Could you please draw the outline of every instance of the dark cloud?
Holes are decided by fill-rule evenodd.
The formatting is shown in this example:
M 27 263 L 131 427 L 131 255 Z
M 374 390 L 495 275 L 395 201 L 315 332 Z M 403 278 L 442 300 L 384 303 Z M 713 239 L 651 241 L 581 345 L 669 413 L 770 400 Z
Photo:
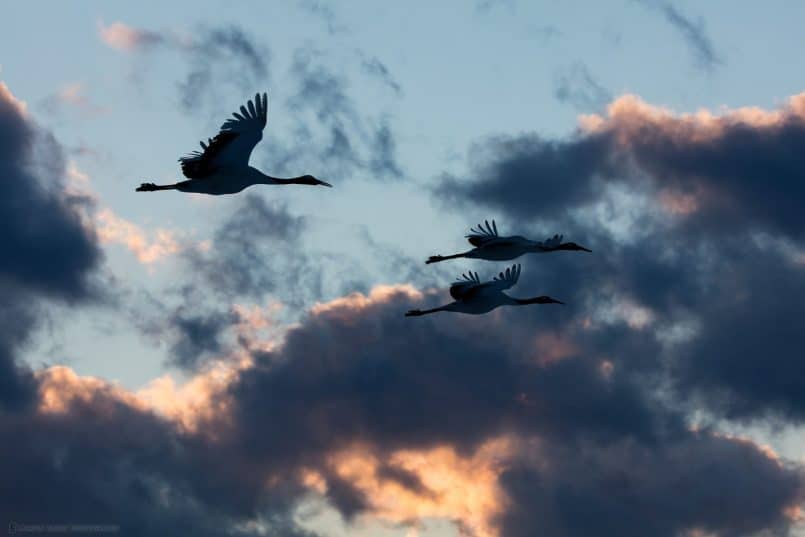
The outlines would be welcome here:
M 801 499 L 803 479 L 798 470 L 777 462 L 750 441 L 719 436 L 710 430 L 690 431 L 683 416 L 655 397 L 652 377 L 614 357 L 638 345 L 630 331 L 606 335 L 610 347 L 600 347 L 601 335 L 576 322 L 548 322 L 557 314 L 532 307 L 535 317 L 511 314 L 410 320 L 401 313 L 424 299 L 388 289 L 366 299 L 348 298 L 310 313 L 274 351 L 253 353 L 255 362 L 209 403 L 219 411 L 201 419 L 194 432 L 182 430 L 126 402 L 112 388 L 84 385 L 69 378 L 44 384 L 67 401 L 61 411 L 16 421 L 0 420 L 0 437 L 10 439 L 0 460 L 5 476 L 26 476 L 26 489 L 0 487 L 4 507 L 31 521 L 41 518 L 46 507 L 54 520 L 83 513 L 144 535 L 169 534 L 180 523 L 199 535 L 255 520 L 282 520 L 289 535 L 297 531 L 290 514 L 308 494 L 299 471 L 316 471 L 326 484 L 323 494 L 348 522 L 373 509 L 368 491 L 333 464 L 332 456 L 360 444 L 384 462 L 361 476 L 394 484 L 434 502 L 439 495 L 423 483 L 424 474 L 391 464 L 393 452 L 449 446 L 467 457 L 488 440 L 504 435 L 536 439 L 517 450 L 500 479 L 510 499 L 498 521 L 503 535 L 531 535 L 542 520 L 541 533 L 551 536 L 589 535 L 592 523 L 601 537 L 651 534 L 672 536 L 686 530 L 707 529 L 727 536 L 771 529 L 784 534 L 792 523 L 782 513 Z M 534 333 L 574 344 L 564 355 L 556 355 L 557 344 L 534 341 Z M 616 361 L 609 373 L 600 366 L 607 355 Z M 33 493 L 47 482 L 47 503 Z M 654 347 L 647 345 L 642 358 L 650 361 Z
M 233 312 L 194 313 L 187 311 L 183 305 L 167 320 L 175 337 L 170 350 L 173 363 L 183 368 L 191 368 L 197 365 L 201 359 L 210 354 L 220 354 L 227 348 L 224 340 L 225 332 L 238 322 L 238 316 Z
M 626 443 L 595 450 L 575 445 L 551 445 L 539 454 L 551 463 L 538 467 L 526 464 L 509 469 L 500 477 L 503 487 L 512 499 L 511 507 L 501 518 L 501 534 L 514 537 L 538 534 L 567 537 L 599 536 L 638 537 L 646 536 L 675 537 L 696 529 L 715 535 L 753 535 L 771 531 L 780 535 L 788 535 L 792 524 L 779 509 L 802 493 L 801 476 L 788 471 L 776 461 L 759 453 L 754 445 L 704 433 L 687 435 L 650 447 Z
M 719 275 L 708 282 L 712 287 L 694 304 L 702 321 L 700 331 L 690 344 L 680 349 L 675 367 L 676 385 L 684 394 L 693 395 L 728 418 L 766 418 L 775 416 L 798 423 L 805 423 L 805 381 L 798 372 L 802 365 L 803 336 L 801 330 L 801 320 L 805 314 L 805 270 L 802 264 L 794 262 L 772 248 L 734 244 L 727 246 L 712 246 L 722 257 L 710 268 Z
M 239 523 L 255 519 L 273 535 L 285 537 L 313 537 L 312 533 L 300 530 L 288 516 L 289 508 L 280 502 L 273 504 L 283 508 L 276 510 L 253 502 L 253 480 L 236 467 L 238 463 L 218 458 L 213 444 L 198 436 L 180 432 L 174 425 L 146 411 L 139 410 L 120 400 L 110 388 L 88 388 L 67 380 L 53 384 L 66 402 L 65 411 L 54 413 L 37 412 L 20 419 L 5 415 L 0 416 L 0 466 L 7 479 L 0 486 L 0 515 L 6 524 L 95 524 L 116 527 L 120 534 L 148 536 L 185 534 L 200 535 L 261 535 L 260 529 L 234 528 Z
M 684 38 L 694 55 L 698 66 L 707 71 L 711 71 L 723 63 L 706 31 L 705 23 L 701 18 L 695 21 L 685 14 L 670 1 L 639 0 L 645 5 L 660 12 L 668 23 L 672 25 L 680 34 Z
M 519 218 L 530 218 L 537 216 L 547 219 L 558 217 L 572 207 L 591 203 L 599 196 L 603 185 L 597 178 L 600 173 L 609 171 L 611 138 L 605 135 L 579 137 L 563 141 L 544 140 L 537 135 L 526 135 L 519 137 L 494 137 L 477 144 L 470 152 L 472 156 L 473 181 L 465 181 L 451 175 L 445 175 L 435 189 L 437 195 L 450 204 L 460 206 L 467 201 L 490 206 L 495 209 L 503 208 Z
M 577 62 L 559 71 L 555 81 L 554 94 L 559 101 L 570 104 L 576 109 L 583 112 L 591 112 L 600 111 L 612 98 L 610 92 L 599 83 L 588 70 L 585 64 Z
M 698 208 L 688 221 L 690 225 L 717 226 L 736 232 L 759 227 L 801 238 L 805 232 L 798 206 L 805 197 L 802 153 L 793 149 L 805 143 L 805 119 L 796 111 L 802 99 L 796 96 L 780 113 L 780 117 L 756 124 L 749 113 L 740 111 L 707 121 L 675 116 L 653 109 L 633 96 L 625 96 L 613 103 L 613 112 L 593 131 L 581 131 L 563 141 L 545 140 L 534 134 L 512 137 L 495 137 L 478 144 L 470 164 L 475 180 L 465 181 L 446 175 L 436 192 L 448 201 L 458 203 L 467 201 L 505 210 L 519 219 L 553 219 L 568 211 L 588 206 L 600 199 L 606 185 L 625 185 L 635 193 L 664 190 L 673 198 L 689 195 Z
M 572 315 L 628 317 L 630 304 L 646 309 L 648 327 L 626 330 L 628 336 L 611 334 L 597 341 L 598 349 L 611 348 L 609 337 L 621 337 L 624 345 L 639 342 L 633 333 L 650 332 L 657 348 L 646 354 L 643 343 L 617 352 L 618 360 L 672 383 L 679 400 L 733 420 L 781 419 L 798 425 L 805 417 L 805 393 L 796 373 L 804 343 L 796 323 L 804 316 L 801 255 L 805 237 L 805 221 L 799 208 L 805 200 L 802 160 L 793 148 L 805 144 L 805 124 L 800 111 L 801 95 L 777 113 L 735 111 L 720 117 L 677 117 L 629 97 L 616 101 L 608 118 L 564 141 L 546 141 L 532 135 L 489 142 L 473 164 L 470 183 L 448 176 L 436 193 L 456 205 L 469 203 L 494 209 L 499 225 L 531 228 L 518 233 L 540 237 L 558 232 L 595 250 L 591 257 L 544 256 L 524 270 L 522 285 L 539 285 L 541 290 L 568 302 Z M 627 222 L 614 225 L 608 220 L 628 215 Z
M 3 322 L 0 331 L 0 368 L 3 378 L 0 393 L 0 407 L 16 408 L 31 400 L 34 384 L 30 373 L 15 363 L 17 352 L 29 339 L 41 316 L 38 307 L 44 300 L 72 305 L 95 298 L 96 294 L 91 278 L 101 259 L 101 253 L 94 233 L 82 224 L 80 209 L 87 200 L 66 195 L 63 189 L 65 167 L 61 147 L 51 136 L 37 129 L 5 85 L 0 82 L 0 177 L 3 182 L 4 194 L 0 199 L 0 214 L 4 223 L 0 230 L 0 240 L 4 253 L 0 257 L 0 294 L 3 304 Z

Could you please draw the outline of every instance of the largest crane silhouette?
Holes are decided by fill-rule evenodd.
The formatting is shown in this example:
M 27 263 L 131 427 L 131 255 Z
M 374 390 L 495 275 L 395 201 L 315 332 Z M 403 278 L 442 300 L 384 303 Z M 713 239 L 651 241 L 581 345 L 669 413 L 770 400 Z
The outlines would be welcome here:
M 167 190 L 215 195 L 235 194 L 250 186 L 258 184 L 275 185 L 295 184 L 333 186 L 310 175 L 284 179 L 269 176 L 249 165 L 249 159 L 253 149 L 262 138 L 264 128 L 267 122 L 267 94 L 263 93 L 262 97 L 258 94 L 244 106 L 222 125 L 218 134 L 206 143 L 200 142 L 202 152 L 196 151 L 179 159 L 183 173 L 188 180 L 166 185 L 157 185 L 153 183 L 143 183 L 135 190 L 139 192 L 149 192 Z
M 521 271 L 520 264 L 508 268 L 490 281 L 481 282 L 477 273 L 469 272 L 462 275 L 463 279 L 459 279 L 451 285 L 449 292 L 456 301 L 433 309 L 422 310 L 416 309 L 408 311 L 404 316 L 419 316 L 442 311 L 470 314 L 483 314 L 501 306 L 520 306 L 534 304 L 565 304 L 560 301 L 547 296 L 520 299 L 511 297 L 502 292 L 517 283 Z

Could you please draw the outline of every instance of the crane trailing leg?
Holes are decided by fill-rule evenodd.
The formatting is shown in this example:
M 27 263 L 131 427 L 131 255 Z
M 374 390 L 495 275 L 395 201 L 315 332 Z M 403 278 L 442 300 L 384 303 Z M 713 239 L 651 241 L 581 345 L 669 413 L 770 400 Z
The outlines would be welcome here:
M 456 258 L 464 257 L 470 252 L 463 252 L 465 253 L 453 254 L 455 255 L 441 256 L 439 255 L 431 256 L 426 260 L 426 264 L 434 263 Z
M 434 308 L 433 309 L 423 310 L 418 309 L 410 310 L 404 314 L 407 316 L 419 316 L 446 310 L 444 306 L 440 307 Z
M 157 185 L 153 183 L 143 183 L 135 190 L 138 192 L 148 192 L 164 190 L 171 190 L 178 189 L 178 184 L 166 185 Z

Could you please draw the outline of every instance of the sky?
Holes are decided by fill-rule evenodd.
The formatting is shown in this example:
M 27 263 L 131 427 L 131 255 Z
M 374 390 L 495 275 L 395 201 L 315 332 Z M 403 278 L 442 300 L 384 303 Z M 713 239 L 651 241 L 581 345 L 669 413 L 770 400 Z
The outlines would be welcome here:
M 802 324 L 805 308 L 805 149 L 805 5 L 789 2 L 618 1 L 334 2 L 303 0 L 296 2 L 8 3 L 0 23 L 0 215 L 0 317 L 0 522 L 37 535 L 49 524 L 86 524 L 124 535 L 575 537 L 805 536 L 805 385 Z M 541 240 L 559 233 L 593 251 L 521 256 L 522 274 L 512 296 L 551 295 L 566 305 L 501 308 L 480 317 L 447 313 L 406 319 L 404 311 L 447 303 L 449 282 L 470 269 L 489 279 L 508 263 L 461 259 L 426 265 L 427 256 L 466 251 L 469 228 L 493 218 L 500 232 Z M 257 185 L 231 196 L 133 191 L 141 182 L 172 183 L 182 179 L 178 162 L 259 91 L 269 93 L 268 126 L 249 163 L 275 177 L 314 175 L 335 187 Z

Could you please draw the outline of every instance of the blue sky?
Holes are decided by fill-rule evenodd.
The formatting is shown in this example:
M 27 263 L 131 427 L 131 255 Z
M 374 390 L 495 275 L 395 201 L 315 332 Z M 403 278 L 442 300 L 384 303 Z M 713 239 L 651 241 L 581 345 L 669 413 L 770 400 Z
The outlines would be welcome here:
M 550 206 L 547 189 L 572 190 L 574 185 L 541 185 L 543 168 L 526 169 L 521 178 L 506 177 L 504 140 L 547 145 L 558 153 L 592 135 L 579 126 L 583 116 L 596 115 L 616 132 L 621 127 L 608 105 L 627 94 L 636 95 L 653 110 L 667 109 L 668 117 L 649 124 L 646 139 L 682 114 L 705 110 L 727 118 L 724 129 L 742 122 L 762 131 L 764 126 L 730 110 L 755 107 L 765 114 L 788 109 L 788 99 L 805 91 L 803 3 L 615 1 L 599 2 L 516 1 L 379 3 L 309 1 L 298 2 L 80 3 L 21 2 L 0 24 L 0 81 L 27 107 L 28 119 L 42 133 L 52 133 L 63 152 L 64 184 L 92 199 L 82 216 L 103 258 L 91 274 L 99 296 L 85 305 L 42 298 L 40 321 L 14 362 L 35 372 L 64 364 L 81 377 L 96 377 L 126 393 L 143 393 L 159 379 L 193 383 L 218 362 L 225 368 L 268 347 L 279 354 L 285 333 L 307 329 L 327 314 L 315 309 L 378 286 L 408 285 L 431 296 L 467 268 L 491 275 L 498 265 L 457 262 L 424 266 L 427 255 L 465 251 L 464 233 L 481 220 L 494 218 L 507 233 L 540 236 L 559 233 L 598 249 L 629 247 L 669 225 L 684 246 L 683 232 L 714 238 L 720 213 L 687 228 L 651 204 L 655 187 L 661 201 L 694 193 L 701 208 L 723 185 L 698 182 L 708 164 L 696 160 L 683 174 L 634 151 L 642 170 L 617 170 L 589 205 Z M 176 193 L 135 194 L 140 182 L 172 183 L 182 178 L 177 159 L 217 132 L 220 124 L 258 91 L 269 92 L 269 122 L 250 163 L 276 176 L 312 174 L 335 185 L 333 189 L 258 186 L 235 196 L 209 197 Z M 408 523 L 374 504 L 351 526 L 348 510 L 326 494 L 300 504 L 327 506 L 304 524 L 323 535 L 458 535 L 456 519 L 484 535 L 499 535 L 494 528 L 528 528 L 514 513 L 481 523 L 448 498 L 424 509 L 423 526 Z M 714 404 L 678 411 L 687 425 L 707 423 L 721 440 L 736 434 L 759 446 L 768 444 L 796 473 L 803 471 L 802 407 L 782 392 L 768 394 L 769 414 L 758 415 Z M 628 315 L 649 315 L 653 335 L 707 324 L 694 309 L 656 303 L 633 288 L 628 297 L 617 275 L 600 283 L 617 313 L 574 310 L 566 323 L 600 319 L 640 333 Z M 221 265 L 224 231 L 234 229 L 258 250 L 255 281 L 267 283 L 234 292 L 203 272 L 243 267 L 248 258 Z M 767 240 L 774 233 L 785 251 L 802 252 L 801 224 L 783 216 L 760 216 L 740 206 L 751 226 L 740 239 L 712 238 L 716 242 Z M 760 160 L 767 168 L 750 177 L 752 186 L 768 181 L 769 196 L 801 197 L 802 170 L 775 187 L 776 160 Z M 202 324 L 198 332 L 175 328 L 183 321 L 227 322 L 235 308 L 251 309 L 269 321 L 244 337 L 245 317 L 222 328 Z M 344 155 L 321 158 L 333 128 L 346 131 L 357 160 Z M 601 271 L 595 256 L 545 262 L 540 270 Z M 216 49 L 211 37 L 218 30 L 242 37 L 254 54 Z M 361 434 L 355 438 L 387 454 L 417 449 L 440 462 L 444 456 L 414 442 L 396 444 L 398 452 Z M 534 324 L 500 338 L 560 332 L 552 320 L 529 318 Z M 382 132 L 389 135 L 391 166 L 372 166 Z M 267 221 L 240 219 L 246 199 L 271 213 Z M 535 277 L 521 284 L 520 295 L 555 293 Z M 677 360 L 672 344 L 656 352 L 658 363 Z M 559 334 L 553 342 L 577 350 L 583 346 Z M 576 535 L 557 522 L 545 535 Z M 712 535 L 730 535 L 731 527 L 713 522 Z M 667 407 L 682 407 L 685 396 L 667 395 Z M 689 369 L 661 385 L 672 392 Z M 487 200 L 477 194 L 488 182 L 496 193 Z M 493 317 L 503 331 L 512 312 Z M 127 31 L 141 40 L 133 44 L 119 41 Z M 533 214 L 523 214 L 523 200 L 533 200 Z M 517 181 L 529 181 L 518 202 Z M 801 139 L 793 139 L 792 152 L 802 151 Z M 697 283 L 716 275 L 703 269 Z M 461 449 L 459 440 L 436 443 Z M 785 529 L 805 536 L 800 524 Z M 374 488 L 352 483 L 366 495 Z M 740 528 L 764 528 L 753 520 Z M 531 456 L 518 447 L 518 461 Z M 386 305 L 386 294 L 371 300 Z

